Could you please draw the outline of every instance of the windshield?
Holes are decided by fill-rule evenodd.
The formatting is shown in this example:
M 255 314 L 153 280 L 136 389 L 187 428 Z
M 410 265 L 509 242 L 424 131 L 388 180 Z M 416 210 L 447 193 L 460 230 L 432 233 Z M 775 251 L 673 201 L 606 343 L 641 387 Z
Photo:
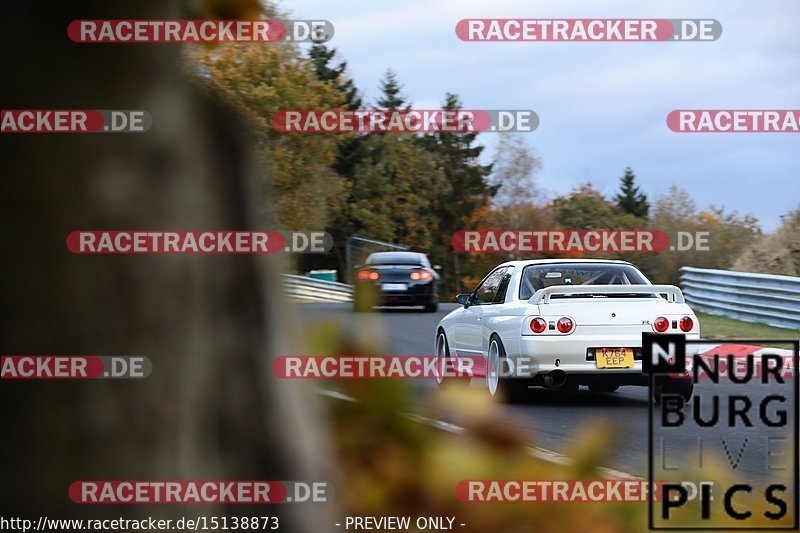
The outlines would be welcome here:
M 530 265 L 524 268 L 520 288 L 520 299 L 527 299 L 531 298 L 536 290 L 556 285 L 626 285 L 649 284 L 646 278 L 633 266 L 624 264 L 600 263 L 557 263 L 553 264 Z M 623 294 L 607 295 L 608 297 L 630 297 L 630 295 Z M 569 295 L 553 295 L 552 298 L 569 297 Z M 586 297 L 591 295 L 580 295 Z

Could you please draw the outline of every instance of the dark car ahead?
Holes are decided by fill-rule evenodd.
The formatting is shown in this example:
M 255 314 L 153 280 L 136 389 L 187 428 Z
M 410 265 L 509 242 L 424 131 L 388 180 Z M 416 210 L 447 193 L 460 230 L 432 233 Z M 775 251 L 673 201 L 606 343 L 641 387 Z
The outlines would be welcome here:
M 379 252 L 369 255 L 364 265 L 357 270 L 354 282 L 354 311 L 364 311 L 373 305 L 382 306 L 423 306 L 426 312 L 435 312 L 438 308 L 438 286 L 439 276 L 424 253 L 412 252 L 398 252 Z

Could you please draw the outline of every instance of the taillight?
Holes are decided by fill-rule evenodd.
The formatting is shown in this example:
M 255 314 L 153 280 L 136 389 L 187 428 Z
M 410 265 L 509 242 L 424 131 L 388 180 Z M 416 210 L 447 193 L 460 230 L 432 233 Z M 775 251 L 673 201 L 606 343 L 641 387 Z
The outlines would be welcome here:
M 409 277 L 413 280 L 428 280 L 432 279 L 432 275 L 429 271 L 424 270 L 412 272 Z
M 547 326 L 546 320 L 537 317 L 533 319 L 530 323 L 530 328 L 533 332 L 538 334 L 544 332 Z
M 679 325 L 680 329 L 684 332 L 688 332 L 692 330 L 694 323 L 691 317 L 687 316 L 685 316 L 680 320 Z
M 379 275 L 378 272 L 374 271 L 363 270 L 358 272 L 358 279 L 365 280 L 375 280 L 379 279 Z
M 564 317 L 559 319 L 557 323 L 557 328 L 559 332 L 564 333 L 569 333 L 573 329 L 574 325 L 573 321 L 570 318 Z
M 664 317 L 659 317 L 653 322 L 653 326 L 656 331 L 661 333 L 666 332 L 669 328 L 669 321 Z

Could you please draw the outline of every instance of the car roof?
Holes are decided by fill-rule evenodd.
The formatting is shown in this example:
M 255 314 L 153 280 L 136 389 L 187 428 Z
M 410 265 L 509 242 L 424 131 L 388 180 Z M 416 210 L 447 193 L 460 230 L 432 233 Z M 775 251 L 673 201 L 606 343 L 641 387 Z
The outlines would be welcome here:
M 380 252 L 374 252 L 370 254 L 371 256 L 376 255 L 394 254 L 395 255 L 425 255 L 420 252 L 404 251 L 384 251 Z
M 602 259 L 537 259 L 533 260 L 521 260 L 509 261 L 496 266 L 501 266 L 505 265 L 509 266 L 522 267 L 532 265 L 578 263 L 599 263 L 629 265 L 633 264 L 629 262 L 620 260 Z

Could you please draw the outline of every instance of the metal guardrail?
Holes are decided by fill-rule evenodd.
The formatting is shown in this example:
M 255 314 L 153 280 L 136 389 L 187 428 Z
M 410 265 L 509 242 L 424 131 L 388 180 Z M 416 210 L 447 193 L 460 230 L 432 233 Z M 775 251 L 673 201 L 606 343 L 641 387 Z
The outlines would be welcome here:
M 686 300 L 693 308 L 711 314 L 722 315 L 746 321 L 763 323 L 782 328 L 800 329 L 800 278 L 788 276 L 748 273 L 723 270 L 681 267 L 681 285 Z
M 288 298 L 295 301 L 316 302 L 352 302 L 352 286 L 346 284 L 321 280 L 302 276 L 283 274 L 283 282 L 284 292 Z

